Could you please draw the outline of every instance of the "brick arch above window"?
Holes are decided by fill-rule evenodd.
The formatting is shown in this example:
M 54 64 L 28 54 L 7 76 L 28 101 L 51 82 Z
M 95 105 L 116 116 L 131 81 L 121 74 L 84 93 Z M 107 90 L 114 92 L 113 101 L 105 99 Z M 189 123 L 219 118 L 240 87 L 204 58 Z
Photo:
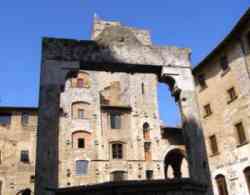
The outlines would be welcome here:
M 92 134 L 88 132 L 80 130 L 78 131 L 74 131 L 72 134 L 72 147 L 75 149 L 86 149 L 91 147 Z
M 86 102 L 82 101 L 76 101 L 78 102 L 73 102 L 71 106 L 71 113 L 72 119 L 86 119 L 90 118 L 90 104 Z

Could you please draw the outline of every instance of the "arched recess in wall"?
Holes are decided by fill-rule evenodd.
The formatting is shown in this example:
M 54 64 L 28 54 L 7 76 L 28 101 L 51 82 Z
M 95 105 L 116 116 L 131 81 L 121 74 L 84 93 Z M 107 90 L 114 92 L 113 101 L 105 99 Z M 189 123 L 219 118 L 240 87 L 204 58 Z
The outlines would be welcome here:
M 250 167 L 246 167 L 248 168 L 245 168 L 243 172 L 244 172 L 246 184 L 248 188 L 249 193 L 250 195 Z
M 165 123 L 165 125 L 174 127 L 182 125 L 181 124 L 181 114 L 178 102 L 179 95 L 180 91 L 178 89 L 175 81 L 173 77 L 168 76 L 164 76 L 160 81 L 158 84 L 158 103 L 160 115 L 160 118 L 163 122 L 163 126 Z
M 90 104 L 86 102 L 82 101 L 76 101 L 78 102 L 73 102 L 71 106 L 71 113 L 72 119 L 89 119 L 90 115 Z
M 77 149 L 85 149 L 90 147 L 91 143 L 91 133 L 84 131 L 78 130 L 80 131 L 76 131 L 72 133 L 72 148 Z
M 164 164 L 165 178 L 167 179 L 176 178 L 189 177 L 189 173 L 188 164 L 186 159 L 186 155 L 184 151 L 180 149 L 176 148 L 168 152 L 164 160 Z
M 86 72 L 81 70 L 72 70 L 74 71 L 69 71 L 67 75 L 66 76 L 65 80 L 68 85 L 64 87 L 63 91 L 66 88 L 89 88 L 91 87 L 91 83 L 89 73 Z
M 228 192 L 226 180 L 224 175 L 220 174 L 215 177 L 215 178 L 217 186 L 218 194 L 221 195 L 228 195 Z

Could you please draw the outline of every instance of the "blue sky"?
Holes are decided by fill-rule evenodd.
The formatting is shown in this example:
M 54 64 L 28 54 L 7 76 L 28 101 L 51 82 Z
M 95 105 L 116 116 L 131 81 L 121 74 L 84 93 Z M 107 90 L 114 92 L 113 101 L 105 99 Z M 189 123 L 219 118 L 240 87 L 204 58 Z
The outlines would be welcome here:
M 1 62 L 0 77 L 0 106 L 36 106 L 38 101 L 38 94 L 40 63 L 41 43 L 41 38 L 45 36 L 69 38 L 82 39 L 89 39 L 91 31 L 93 15 L 96 13 L 102 18 L 108 20 L 118 20 L 126 25 L 149 29 L 152 34 L 152 39 L 155 44 L 162 45 L 175 45 L 181 47 L 187 47 L 191 48 L 193 52 L 192 59 L 193 64 L 196 64 L 212 50 L 225 36 L 231 29 L 250 4 L 250 0 L 236 0 L 238 1 L 218 0 L 201 1 L 195 0 L 161 0 L 155 1 L 143 0 L 128 0 L 124 1 L 110 0 L 101 1 L 99 0 L 43 0 L 37 1 L 31 0 L 19 1 L 10 0 L 6 1 L 2 1 L 0 7 L 0 22 L 1 26 L 0 35 L 0 58 Z M 161 117 L 167 124 L 173 125 L 179 122 L 179 118 L 174 103 L 164 86 L 159 86 L 159 99 L 161 107 L 160 111 Z

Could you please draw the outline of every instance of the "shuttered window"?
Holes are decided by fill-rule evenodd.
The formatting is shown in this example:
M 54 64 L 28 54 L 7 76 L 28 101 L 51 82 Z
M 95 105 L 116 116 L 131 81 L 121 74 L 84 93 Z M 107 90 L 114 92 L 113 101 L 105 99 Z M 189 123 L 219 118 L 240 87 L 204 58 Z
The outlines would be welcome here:
M 121 129 L 121 114 L 116 112 L 111 112 L 110 115 L 110 125 L 111 129 Z
M 235 127 L 237 132 L 239 144 L 243 144 L 246 143 L 247 139 L 246 141 L 246 136 L 243 124 L 244 123 L 240 122 L 236 124 Z
M 88 171 L 88 164 L 89 162 L 85 160 L 77 160 L 76 163 L 76 175 L 86 175 Z

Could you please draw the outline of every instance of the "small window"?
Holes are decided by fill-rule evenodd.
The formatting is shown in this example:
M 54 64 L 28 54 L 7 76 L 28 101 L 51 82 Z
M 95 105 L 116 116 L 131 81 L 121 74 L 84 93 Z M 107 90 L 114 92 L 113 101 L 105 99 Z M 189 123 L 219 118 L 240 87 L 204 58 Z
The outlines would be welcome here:
M 2 113 L 0 115 L 0 125 L 6 126 L 4 125 L 10 125 L 11 119 L 11 114 L 7 113 L 6 114 Z
M 146 179 L 148 180 L 152 180 L 153 178 L 153 170 L 146 170 Z
M 85 148 L 85 140 L 83 138 L 79 138 L 78 141 L 78 148 Z
M 247 142 L 246 137 L 246 136 L 243 124 L 244 123 L 240 122 L 236 124 L 235 127 L 237 132 L 239 144 L 243 144 Z
M 245 178 L 248 188 L 249 194 L 250 192 L 250 167 L 247 167 L 244 171 Z
M 148 123 L 147 122 L 143 124 L 143 136 L 145 140 L 149 140 L 150 138 L 150 127 Z
M 77 160 L 76 163 L 76 175 L 86 175 L 88 171 L 88 164 L 89 162 L 85 160 Z
M 123 157 L 123 149 L 122 144 L 112 144 L 112 158 L 115 159 L 122 159 Z
M 111 113 L 110 114 L 110 123 L 111 129 L 121 129 L 121 114 L 119 113 L 113 112 Z
M 224 176 L 222 175 L 218 175 L 218 177 L 217 175 L 215 179 L 216 181 L 219 195 L 228 195 L 228 193 L 226 181 Z
M 204 74 L 200 74 L 199 76 L 198 74 L 198 79 L 197 79 L 199 84 L 202 89 L 207 87 L 206 80 L 205 79 L 205 75 Z
M 210 148 L 212 152 L 212 154 L 217 154 L 218 152 L 218 147 L 217 142 L 216 135 L 213 135 L 209 137 L 210 143 Z
M 203 117 L 206 117 L 212 114 L 212 112 L 210 104 L 208 104 L 204 106 L 204 107 L 205 116 Z
M 149 142 L 145 142 L 144 145 L 144 149 L 145 161 L 150 161 L 152 159 L 151 150 L 151 143 Z
M 20 161 L 24 163 L 29 163 L 29 151 L 25 150 L 22 150 L 21 153 Z
M 222 56 L 220 59 L 220 65 L 223 71 L 227 70 L 229 68 L 229 64 L 227 56 Z
M 237 99 L 236 91 L 235 91 L 234 87 L 231 88 L 227 90 L 227 91 L 229 98 L 228 104 L 229 103 L 233 101 L 233 100 Z
M 84 80 L 82 79 L 77 79 L 77 88 L 83 88 L 84 86 Z
M 84 110 L 82 109 L 78 109 L 78 119 L 84 119 Z
M 27 113 L 22 113 L 21 120 L 23 126 L 27 126 L 29 122 L 29 114 Z
M 111 173 L 112 181 L 123 181 L 127 179 L 127 173 L 123 171 L 115 171 Z
M 145 87 L 143 82 L 141 85 L 142 96 L 143 94 L 144 96 L 145 91 Z
M 31 175 L 30 178 L 30 183 L 34 183 L 35 181 L 35 175 Z

